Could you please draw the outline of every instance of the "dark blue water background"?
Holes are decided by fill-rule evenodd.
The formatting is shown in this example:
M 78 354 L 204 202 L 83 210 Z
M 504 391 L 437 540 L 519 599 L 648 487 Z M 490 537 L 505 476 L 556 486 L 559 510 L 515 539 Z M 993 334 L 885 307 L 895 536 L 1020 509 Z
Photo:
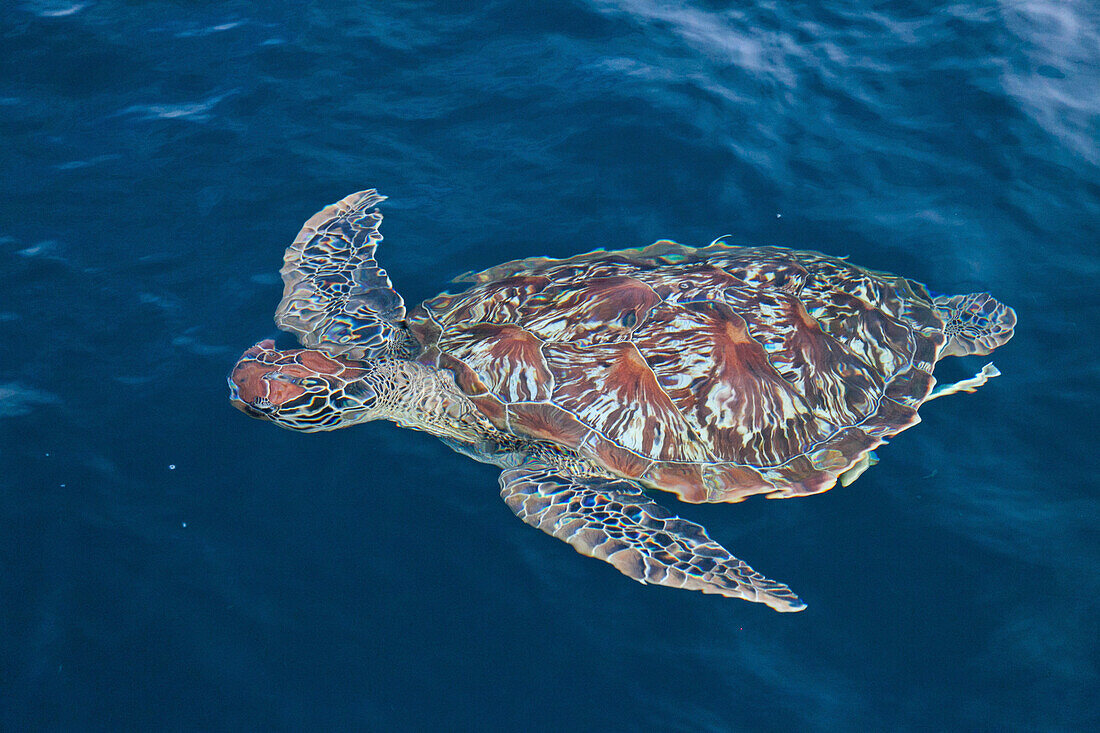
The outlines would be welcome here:
M 0 13 L 0 728 L 7 730 L 489 729 L 514 730 L 1083 730 L 1098 724 L 1097 360 L 1100 260 L 1100 13 L 1090 0 L 760 3 L 621 1 L 156 2 L 10 0 Z M 851 487 L 796 501 L 752 500 L 740 505 L 674 506 L 764 573 L 788 583 L 810 604 L 806 613 L 780 616 L 761 605 L 636 584 L 516 520 L 497 496 L 496 471 L 455 454 L 432 438 L 379 423 L 324 435 L 291 434 L 230 409 L 223 377 L 243 348 L 272 333 L 282 249 L 319 207 L 372 185 L 389 195 L 381 259 L 410 303 L 435 294 L 457 273 L 510 259 L 645 244 L 664 237 L 699 246 L 727 233 L 737 242 L 812 248 L 915 278 L 944 293 L 988 289 L 1019 311 L 1017 337 L 994 357 L 1004 375 L 978 392 L 928 404 L 923 422 L 880 451 L 883 462 Z M 947 379 L 966 377 L 985 362 L 980 357 L 941 366 Z

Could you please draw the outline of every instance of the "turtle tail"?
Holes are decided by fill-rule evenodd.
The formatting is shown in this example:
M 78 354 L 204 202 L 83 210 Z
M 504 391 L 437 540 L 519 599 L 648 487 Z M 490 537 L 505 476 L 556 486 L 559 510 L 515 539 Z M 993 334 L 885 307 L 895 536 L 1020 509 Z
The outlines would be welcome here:
M 987 292 L 962 295 L 935 297 L 934 303 L 937 314 L 944 322 L 944 331 L 947 341 L 939 357 L 950 356 L 981 355 L 988 354 L 1011 339 L 1017 320 L 1014 310 L 996 300 Z

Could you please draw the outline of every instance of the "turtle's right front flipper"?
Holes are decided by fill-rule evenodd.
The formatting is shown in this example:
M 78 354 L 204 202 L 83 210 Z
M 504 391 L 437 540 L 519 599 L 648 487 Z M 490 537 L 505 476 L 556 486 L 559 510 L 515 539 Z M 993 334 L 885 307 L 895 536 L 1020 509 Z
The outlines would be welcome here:
M 407 315 L 403 300 L 393 288 L 386 271 L 378 265 L 374 254 L 383 237 L 378 230 L 383 217 L 375 207 L 386 199 L 372 189 L 353 194 L 323 209 L 308 220 L 285 254 L 281 273 L 285 287 L 275 318 L 277 325 L 284 330 L 297 334 L 303 346 L 322 349 L 333 354 L 344 354 L 355 359 L 367 359 L 390 354 L 398 354 L 411 345 L 410 338 L 402 323 Z
M 703 527 L 680 518 L 650 499 L 635 484 L 618 480 L 573 478 L 556 473 L 554 468 L 532 461 L 503 471 L 500 478 L 501 494 L 510 508 L 526 523 L 571 544 L 579 553 L 605 560 L 626 575 L 640 582 L 690 589 L 764 603 L 780 612 L 799 611 L 806 607 L 786 585 L 765 578 L 708 537 Z

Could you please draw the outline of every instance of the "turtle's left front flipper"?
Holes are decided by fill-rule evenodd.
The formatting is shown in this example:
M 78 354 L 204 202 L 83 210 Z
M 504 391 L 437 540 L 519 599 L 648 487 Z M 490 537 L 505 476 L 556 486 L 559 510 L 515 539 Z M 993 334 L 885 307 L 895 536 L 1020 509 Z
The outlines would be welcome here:
M 806 607 L 787 586 L 764 577 L 708 537 L 703 527 L 680 518 L 650 499 L 637 486 L 627 481 L 577 478 L 557 474 L 552 467 L 529 461 L 518 467 L 504 470 L 500 476 L 501 494 L 510 508 L 526 523 L 571 544 L 579 553 L 604 560 L 637 581 L 695 590 L 764 603 L 780 612 L 799 611 Z
M 379 228 L 383 216 L 376 207 L 386 198 L 371 189 L 353 194 L 323 209 L 308 220 L 285 254 L 281 273 L 284 283 L 283 297 L 277 309 L 275 319 L 281 329 L 296 334 L 303 346 L 362 360 L 388 355 L 402 355 L 413 346 L 403 324 L 406 314 L 403 298 L 394 290 L 386 272 L 376 261 L 376 250 L 382 238 Z

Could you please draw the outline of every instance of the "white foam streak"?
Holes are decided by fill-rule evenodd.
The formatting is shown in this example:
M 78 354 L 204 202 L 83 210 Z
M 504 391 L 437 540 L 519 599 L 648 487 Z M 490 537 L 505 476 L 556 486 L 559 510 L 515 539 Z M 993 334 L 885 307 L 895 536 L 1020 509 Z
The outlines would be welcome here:
M 164 120 L 182 119 L 191 121 L 200 122 L 210 119 L 212 110 L 222 101 L 233 94 L 235 90 L 213 96 L 197 102 L 170 104 L 159 104 L 133 105 L 121 111 L 116 115 L 134 115 L 147 120 L 159 119 Z

